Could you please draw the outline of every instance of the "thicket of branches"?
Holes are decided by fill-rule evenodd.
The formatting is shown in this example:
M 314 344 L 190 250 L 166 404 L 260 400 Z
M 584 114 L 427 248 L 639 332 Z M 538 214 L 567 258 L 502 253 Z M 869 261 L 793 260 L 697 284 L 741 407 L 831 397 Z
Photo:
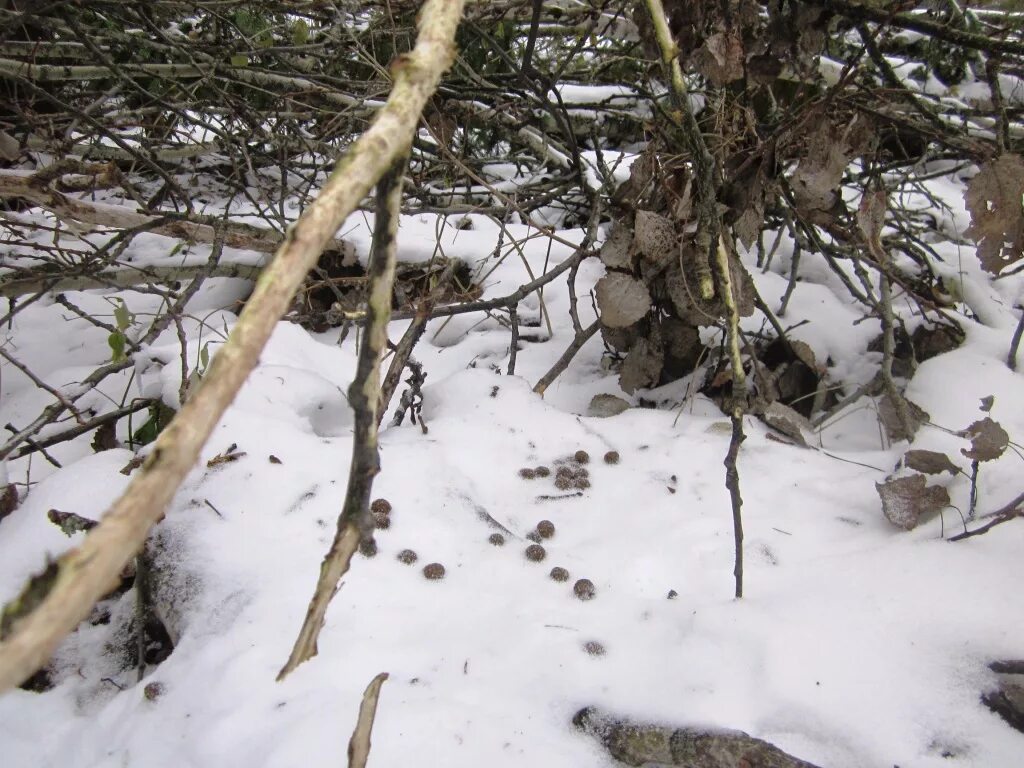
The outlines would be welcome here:
M 479 1 L 465 8 L 452 65 L 427 101 L 408 149 L 400 212 L 436 214 L 449 227 L 470 213 L 532 225 L 539 235 L 561 241 L 560 229 L 579 227 L 587 233 L 574 256 L 503 298 L 479 300 L 480 273 L 442 258 L 401 272 L 390 310 L 415 319 L 383 384 L 386 407 L 427 318 L 466 312 L 500 313 L 511 328 L 514 371 L 521 299 L 566 275 L 576 339 L 536 390 L 542 393 L 587 339 L 600 332 L 626 392 L 645 390 L 701 370 L 700 386 L 734 418 L 729 474 L 740 553 L 739 489 L 736 466 L 744 413 L 754 413 L 798 440 L 804 419 L 818 423 L 865 394 L 882 396 L 887 431 L 894 440 L 912 437 L 921 421 L 902 391 L 917 362 L 959 344 L 957 268 L 945 262 L 935 243 L 967 238 L 994 277 L 1016 272 L 1024 253 L 1022 130 L 1024 47 L 1020 14 L 998 8 L 968 8 L 953 0 L 925 4 L 839 0 Z M 0 458 L 16 458 L 114 423 L 154 404 L 146 399 L 84 410 L 75 404 L 105 378 L 132 369 L 134 353 L 181 320 L 185 305 L 205 278 L 228 275 L 255 278 L 262 265 L 231 261 L 232 248 L 271 254 L 293 244 L 285 232 L 318 194 L 331 170 L 367 129 L 408 69 L 420 7 L 413 2 L 99 2 L 15 2 L 0 7 L 0 223 L 5 327 L 26 307 L 49 296 L 109 332 L 113 357 L 75 386 L 53 387 L 0 344 L 0 356 L 48 392 L 53 402 L 30 423 L 10 424 Z M 783 321 L 802 258 L 820 260 L 881 329 L 879 375 L 855 391 L 845 391 L 807 346 L 788 337 Z M 288 308 L 288 317 L 314 328 L 373 320 L 371 275 L 356 266 L 354 247 L 330 231 L 318 245 L 319 259 Z M 159 296 L 163 308 L 142 328 L 93 317 L 68 296 L 75 289 L 129 287 Z M 209 245 L 210 258 L 174 266 L 138 267 L 128 257 L 132 242 L 146 232 Z M 784 237 L 794 243 L 789 290 L 778 307 L 759 296 L 739 255 L 749 251 L 767 269 Z M 966 233 L 949 232 L 924 181 L 957 173 L 973 174 L 966 197 L 973 225 Z M 600 257 L 608 271 L 594 292 L 601 320 L 584 328 L 576 309 L 575 274 L 583 258 Z M 367 535 L 365 503 L 339 520 L 339 538 Z M 38 599 L 5 614 L 0 636 L 16 630 Z M 355 201 L 387 220 L 395 215 L 382 188 L 378 201 Z M 896 296 L 923 320 L 910 331 L 893 305 Z M 738 318 L 757 314 L 765 320 L 761 334 L 742 334 Z M 701 328 L 721 328 L 722 348 L 707 348 Z M 640 152 L 625 183 L 616 175 L 624 156 Z M 516 238 L 504 231 L 498 250 L 514 251 Z

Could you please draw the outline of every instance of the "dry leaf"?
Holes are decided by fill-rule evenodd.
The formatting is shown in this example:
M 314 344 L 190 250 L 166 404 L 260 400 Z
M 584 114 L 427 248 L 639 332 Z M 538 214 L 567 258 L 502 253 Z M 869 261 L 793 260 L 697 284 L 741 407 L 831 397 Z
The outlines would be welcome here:
M 674 226 L 668 218 L 652 212 L 651 211 L 637 211 L 634 224 L 635 232 L 635 244 L 640 253 L 647 259 L 656 263 L 663 263 L 674 255 L 677 249 L 677 237 Z
M 902 440 L 913 440 L 914 434 L 906 434 L 904 427 L 894 404 L 887 393 L 880 398 L 878 405 L 878 413 L 889 440 L 895 442 Z M 929 419 L 929 414 L 907 399 L 903 398 L 910 416 L 912 430 L 915 434 L 917 429 Z
M 632 261 L 630 251 L 632 235 L 628 228 L 617 223 L 612 229 L 609 236 L 600 249 L 600 258 L 607 268 L 629 269 Z
M 100 452 L 120 447 L 116 437 L 116 422 L 112 421 L 98 427 L 95 433 L 91 445 L 94 452 Z
M 623 328 L 631 325 L 644 317 L 651 308 L 651 298 L 648 289 L 642 282 L 622 273 L 610 273 L 599 280 L 595 288 L 598 306 L 600 310 L 602 324 L 612 328 Z
M 978 173 L 969 181 L 964 195 L 966 206 L 971 216 L 971 224 L 964 233 L 977 242 L 977 253 L 983 267 L 992 274 L 997 274 L 1006 266 L 1024 258 L 1024 209 L 1021 204 L 1024 193 L 1024 159 L 1015 154 L 1004 154 L 994 160 L 983 165 Z
M 696 52 L 691 61 L 698 72 L 706 77 L 716 86 L 723 86 L 744 78 L 744 56 L 743 43 L 737 31 L 717 32 L 706 39 L 703 46 Z
M 801 446 L 806 447 L 807 443 L 803 430 L 811 431 L 811 426 L 808 420 L 802 415 L 789 406 L 775 400 L 764 409 L 763 418 L 766 424 L 792 439 Z
M 16 485 L 12 483 L 3 487 L 2 491 L 0 491 L 0 522 L 15 510 L 19 503 L 19 497 Z
M 949 458 L 946 454 L 935 451 L 920 449 L 906 451 L 902 462 L 909 468 L 927 474 L 938 474 L 947 471 L 954 475 L 958 474 L 959 468 Z
M 980 403 L 980 410 L 987 413 L 990 412 L 994 404 L 994 396 L 991 395 L 981 398 Z
M 941 486 L 927 486 L 925 475 L 916 474 L 905 477 L 890 477 L 883 483 L 875 483 L 876 488 L 881 500 L 884 514 L 889 521 L 906 530 L 911 530 L 916 527 L 921 517 L 941 511 L 951 503 L 947 490 Z
M 872 248 L 881 246 L 881 235 L 884 223 L 887 206 L 887 195 L 884 189 L 877 189 L 872 191 L 866 191 L 862 196 L 857 215 L 857 224 L 866 241 Z
M 642 338 L 632 347 L 623 364 L 620 374 L 620 387 L 627 393 L 631 394 L 638 389 L 656 386 L 660 378 L 664 361 L 664 353 L 658 339 L 653 340 Z
M 86 532 L 97 526 L 98 522 L 71 512 L 65 512 L 51 508 L 47 514 L 47 519 L 54 524 L 58 526 L 65 535 L 69 537 L 78 532 Z
M 970 449 L 961 449 L 962 454 L 973 461 L 981 462 L 994 460 L 1000 457 L 1006 449 L 1009 443 L 1008 433 L 996 422 L 989 417 L 985 418 L 975 422 L 958 434 L 963 437 L 971 440 L 972 444 Z

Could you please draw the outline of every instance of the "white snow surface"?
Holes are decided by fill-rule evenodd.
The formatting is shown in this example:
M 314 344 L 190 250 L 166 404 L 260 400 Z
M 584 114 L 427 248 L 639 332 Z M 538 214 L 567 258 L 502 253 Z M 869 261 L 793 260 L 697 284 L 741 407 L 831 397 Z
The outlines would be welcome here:
M 978 696 L 994 684 L 988 661 L 1023 656 L 1024 524 L 1013 522 L 957 544 L 942 539 L 962 527 L 953 509 L 907 533 L 884 520 L 875 490 L 908 446 L 882 442 L 871 401 L 857 403 L 819 433 L 820 447 L 802 449 L 770 440 L 762 423 L 748 418 L 739 463 L 745 537 L 745 597 L 733 598 L 733 528 L 722 463 L 729 444 L 728 420 L 686 380 L 643 396 L 658 405 L 603 419 L 585 415 L 595 393 L 623 394 L 594 337 L 541 399 L 531 389 L 573 339 L 563 278 L 543 295 L 554 333 L 550 339 L 536 295 L 520 304 L 520 318 L 539 323 L 519 352 L 516 375 L 507 375 L 509 332 L 494 319 L 473 315 L 432 321 L 415 354 L 428 373 L 423 412 L 427 426 L 387 426 L 381 434 L 382 469 L 372 494 L 393 504 L 391 528 L 377 532 L 378 555 L 357 557 L 328 611 L 317 655 L 282 682 L 274 682 L 299 629 L 344 498 L 351 452 L 351 414 L 343 394 L 355 371 L 355 342 L 279 324 L 252 377 L 222 420 L 154 535 L 174 564 L 185 614 L 183 636 L 169 658 L 139 681 L 117 656 L 135 595 L 112 602 L 110 625 L 84 626 L 63 644 L 52 668 L 57 687 L 43 695 L 17 690 L 0 696 L 0 762 L 4 767 L 203 768 L 343 765 L 363 689 L 376 673 L 387 671 L 373 733 L 370 766 L 597 768 L 614 764 L 596 741 L 571 727 L 572 715 L 587 704 L 642 721 L 741 729 L 824 768 L 1016 767 L 1024 761 L 1024 737 L 982 706 Z M 1005 365 L 1021 277 L 990 283 L 968 249 L 950 265 L 974 285 L 992 323 L 961 318 L 969 334 L 964 346 L 920 366 L 908 394 L 932 416 L 913 446 L 945 451 L 965 469 L 964 441 L 950 434 L 980 417 L 979 398 L 994 395 L 993 416 L 1018 442 L 1024 434 L 1024 379 Z M 86 436 L 49 450 L 65 467 L 57 471 L 38 457 L 8 462 L 10 481 L 34 483 L 19 508 L 0 524 L 0 602 L 12 598 L 26 578 L 73 543 L 45 518 L 51 507 L 97 518 L 129 483 L 127 449 L 93 454 Z M 878 329 L 824 265 L 805 253 L 785 322 L 850 389 L 872 376 L 880 355 L 865 351 Z M 464 232 L 422 217 L 403 221 L 399 246 L 413 261 L 428 258 L 439 246 L 485 273 L 485 297 L 505 295 L 529 278 L 560 263 L 572 250 L 513 227 L 524 246 L 494 267 L 495 225 L 478 216 Z M 15 318 L 9 338 L 53 386 L 74 382 L 110 355 L 102 332 L 43 301 Z M 154 344 L 137 371 L 104 388 L 113 399 L 144 388 L 175 404 L 182 374 L 173 331 Z M 191 368 L 204 344 L 230 328 L 237 283 L 215 280 L 194 299 L 188 331 Z M 980 513 L 995 510 L 1022 491 L 1018 448 L 981 469 Z M 5 366 L 1 422 L 25 423 L 47 403 L 46 395 Z M 552 477 L 524 480 L 519 468 L 557 465 L 586 450 L 592 486 L 577 497 L 556 490 Z M 770 271 L 754 271 L 760 293 L 775 308 L 786 288 L 793 248 L 784 243 Z M 545 518 L 557 527 L 542 564 L 525 560 L 526 534 Z M 594 320 L 588 292 L 604 270 L 594 259 L 579 269 L 581 323 Z M 944 478 L 956 506 L 966 511 L 968 482 Z M 597 598 L 582 603 L 571 588 L 578 577 L 594 581 Z M 504 547 L 492 546 L 485 513 L 510 532 Z M 233 444 L 245 456 L 209 468 L 206 462 Z M 360 243 L 371 223 L 357 216 L 343 233 Z M 427 581 L 420 569 L 435 561 L 446 567 L 443 581 Z M 556 564 L 572 574 L 567 584 L 547 577 Z M 133 311 L 146 312 L 145 295 L 128 293 Z M 395 559 L 407 547 L 420 556 L 411 567 Z M 603 657 L 584 652 L 588 640 L 605 646 Z M 103 292 L 74 295 L 101 307 Z M 394 322 L 389 335 L 397 340 L 407 323 Z

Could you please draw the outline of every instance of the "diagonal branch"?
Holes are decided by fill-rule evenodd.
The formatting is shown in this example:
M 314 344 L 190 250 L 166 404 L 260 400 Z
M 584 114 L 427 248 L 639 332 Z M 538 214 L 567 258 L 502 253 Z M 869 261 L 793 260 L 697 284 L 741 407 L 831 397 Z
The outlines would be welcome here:
M 121 569 L 137 551 L 194 464 L 205 441 L 255 365 L 261 351 L 308 270 L 348 216 L 392 164 L 407 153 L 423 107 L 454 58 L 454 35 L 463 10 L 463 0 L 427 0 L 420 11 L 418 40 L 412 52 L 398 57 L 392 66 L 394 86 L 385 107 L 379 111 L 372 124 L 341 161 L 318 196 L 287 234 L 272 263 L 264 270 L 254 292 L 226 344 L 221 348 L 200 386 L 158 440 L 131 484 L 79 547 L 68 552 L 28 584 L 13 604 L 5 608 L 0 626 L 8 627 L 0 644 L 0 692 L 16 686 L 47 662 L 63 637 L 73 630 L 102 595 L 115 585 Z

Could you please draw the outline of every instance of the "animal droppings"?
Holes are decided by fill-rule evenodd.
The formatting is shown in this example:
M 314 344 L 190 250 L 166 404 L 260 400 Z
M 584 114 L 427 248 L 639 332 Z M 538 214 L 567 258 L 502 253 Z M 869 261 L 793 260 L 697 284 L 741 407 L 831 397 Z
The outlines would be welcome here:
M 581 600 L 585 601 L 593 599 L 596 595 L 596 590 L 595 586 L 591 580 L 584 578 L 575 582 L 573 589 L 575 595 Z
M 536 544 L 532 544 L 526 548 L 525 553 L 526 558 L 534 562 L 539 562 L 545 559 L 546 555 L 546 551 L 543 546 Z
M 505 539 L 503 535 L 499 533 L 492 533 L 488 538 L 489 543 L 495 546 L 503 546 L 505 543 Z
M 540 537 L 545 539 L 549 539 L 553 537 L 556 529 L 552 522 L 548 520 L 543 520 L 537 523 L 536 530 Z
M 574 453 L 573 459 L 580 464 L 585 464 L 589 462 L 590 458 L 589 454 L 583 450 L 579 450 Z
M 569 572 L 564 568 L 557 566 L 552 568 L 549 575 L 551 579 L 557 582 L 567 582 L 570 576 Z
M 378 498 L 371 503 L 370 510 L 372 514 L 389 515 L 392 511 L 392 505 L 386 498 Z
M 620 461 L 620 454 L 616 451 L 609 451 L 604 454 L 604 462 L 611 465 L 617 465 Z
M 376 541 L 372 538 L 360 542 L 359 547 L 359 551 L 364 557 L 371 558 L 377 555 L 378 551 L 378 547 Z
M 586 653 L 591 656 L 603 656 L 606 652 L 605 647 L 600 643 L 596 641 L 588 641 L 583 644 L 583 648 Z
M 525 467 L 518 471 L 519 476 L 524 479 L 534 479 L 536 476 L 536 472 L 533 468 Z
M 431 580 L 440 580 L 444 578 L 445 574 L 445 569 L 443 565 L 439 563 L 431 563 L 423 567 L 423 574 L 426 579 Z
M 404 549 L 397 554 L 397 559 L 401 562 L 408 565 L 415 563 L 418 559 L 417 553 L 410 549 Z

